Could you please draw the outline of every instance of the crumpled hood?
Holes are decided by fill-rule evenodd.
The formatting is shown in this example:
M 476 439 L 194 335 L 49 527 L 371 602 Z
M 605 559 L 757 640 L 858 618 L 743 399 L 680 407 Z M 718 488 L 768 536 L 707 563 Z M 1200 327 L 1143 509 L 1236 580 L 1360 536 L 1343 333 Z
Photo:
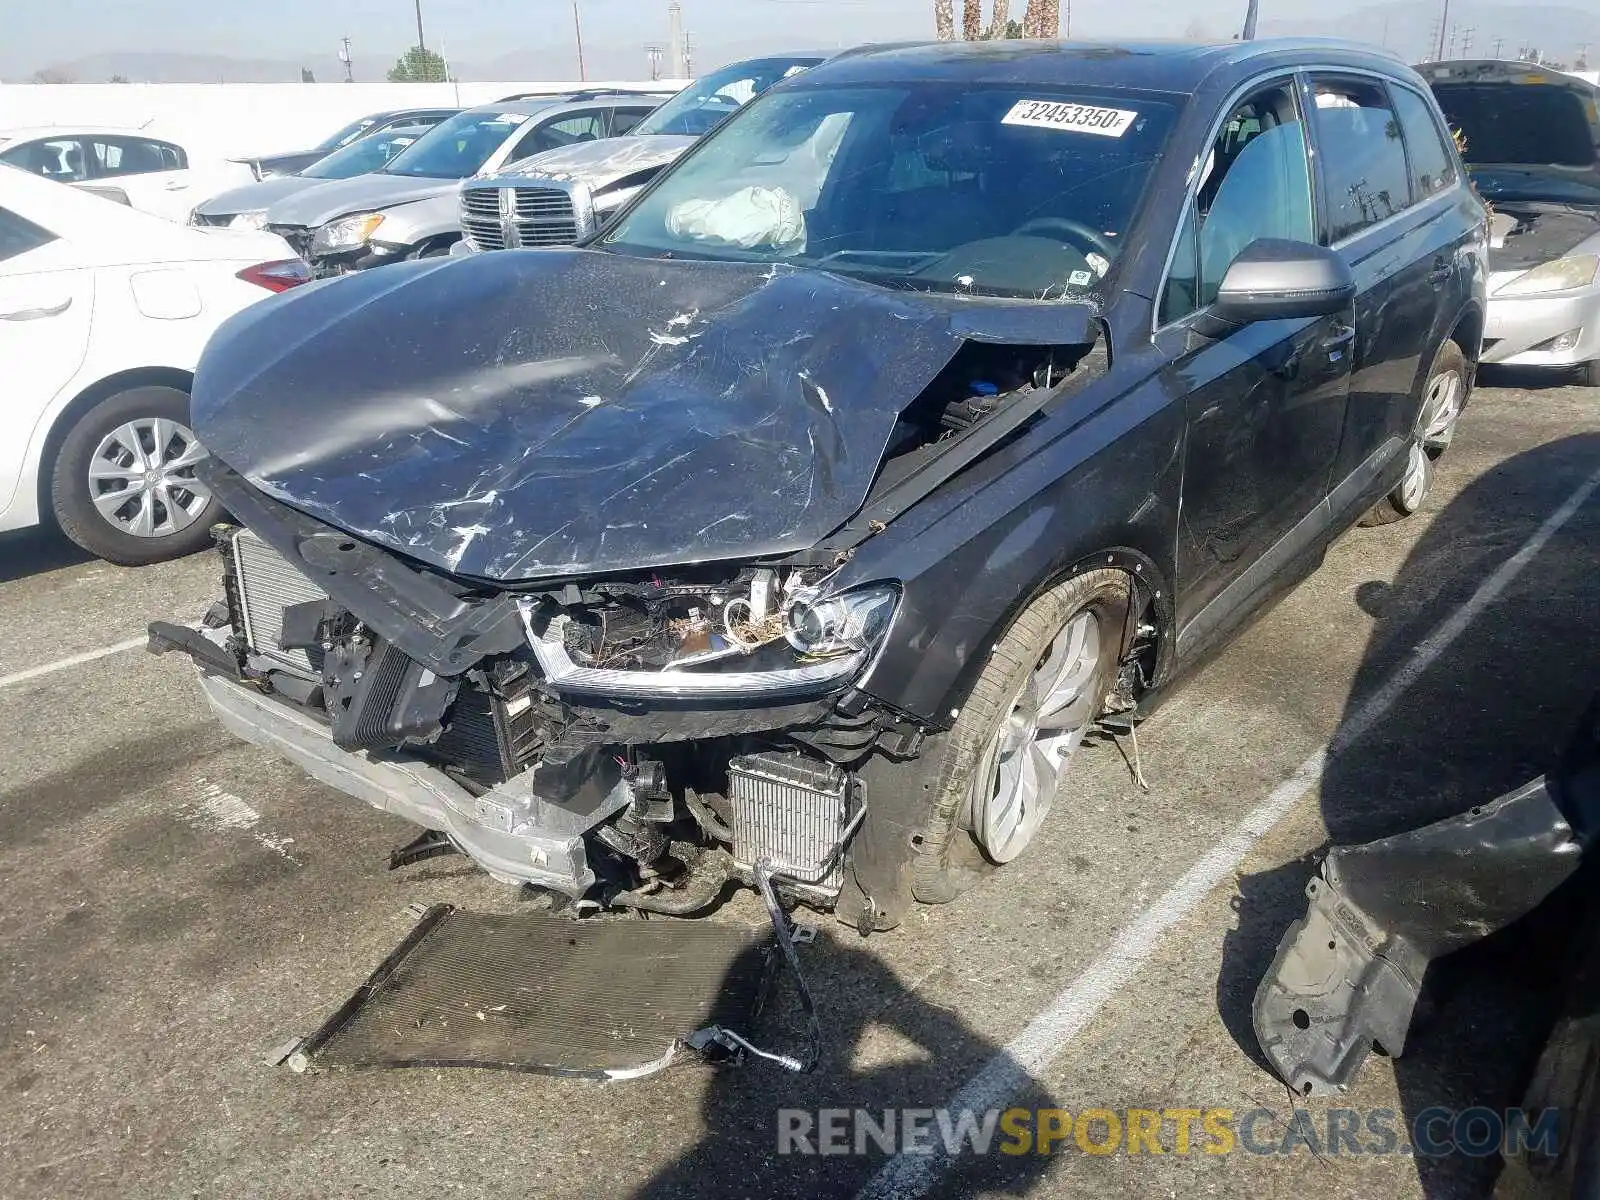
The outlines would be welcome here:
M 657 170 L 675 161 L 700 139 L 691 136 L 673 135 L 652 135 L 613 138 L 576 144 L 541 153 L 520 161 L 499 174 L 504 177 L 536 177 L 566 182 L 582 182 L 595 192 L 603 191 L 619 181 L 641 172 Z
M 1093 341 L 1091 309 L 1076 305 L 975 301 L 897 293 L 820 272 L 750 264 L 654 260 L 576 249 L 519 251 L 401 264 L 298 290 L 230 319 L 212 340 L 197 371 L 192 404 L 197 433 L 216 456 L 267 494 L 340 528 L 450 572 L 509 581 L 788 553 L 812 546 L 860 509 L 901 412 L 946 366 L 965 339 L 1018 342 Z
M 385 209 L 402 204 L 454 192 L 460 181 L 453 179 L 422 178 L 371 173 L 342 180 L 323 181 L 316 186 L 295 193 L 270 206 L 268 219 L 271 224 L 313 228 L 344 215 Z
M 1491 222 L 1490 268 L 1492 272 L 1524 271 L 1571 254 L 1600 252 L 1600 207 L 1529 201 L 1503 201 L 1495 201 Z
M 293 194 L 330 181 L 291 175 L 277 177 L 224 191 L 197 206 L 197 211 L 207 216 L 235 214 L 270 209 L 273 204 Z

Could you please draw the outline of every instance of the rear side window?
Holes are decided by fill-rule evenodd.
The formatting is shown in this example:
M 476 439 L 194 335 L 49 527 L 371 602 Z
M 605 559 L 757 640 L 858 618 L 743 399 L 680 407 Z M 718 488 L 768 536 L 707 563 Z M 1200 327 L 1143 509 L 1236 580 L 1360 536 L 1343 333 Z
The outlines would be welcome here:
M 56 240 L 56 235 L 4 208 L 0 208 L 0 263 Z
M 1329 213 L 1329 241 L 1337 243 L 1403 211 L 1412 203 L 1409 171 L 1399 119 L 1392 109 L 1386 91 L 1374 81 L 1316 77 L 1314 82 L 1316 110 L 1314 116 Z
M 621 136 L 631 133 L 646 116 L 653 110 L 649 108 L 617 108 L 612 111 L 612 136 Z
M 1405 137 L 1415 194 L 1419 199 L 1435 195 L 1454 185 L 1458 175 L 1454 151 L 1446 143 L 1430 106 L 1421 96 L 1404 87 L 1392 87 L 1391 94 Z

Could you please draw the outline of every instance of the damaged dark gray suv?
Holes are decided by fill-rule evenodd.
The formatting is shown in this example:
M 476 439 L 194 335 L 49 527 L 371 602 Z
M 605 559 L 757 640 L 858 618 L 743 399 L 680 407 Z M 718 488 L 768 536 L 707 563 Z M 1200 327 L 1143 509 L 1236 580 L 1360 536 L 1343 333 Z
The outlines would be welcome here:
M 1097 721 L 1129 722 L 1270 596 L 1315 567 L 1331 539 L 1358 520 L 1393 521 L 1420 506 L 1470 390 L 1484 314 L 1486 222 L 1426 85 L 1399 61 L 1336 43 L 1259 43 L 1213 47 L 1017 43 L 889 48 L 845 57 L 776 87 L 702 142 L 584 247 L 406 264 L 321 285 L 234 319 L 213 341 L 194 383 L 195 427 L 214 455 L 205 477 L 238 523 L 219 530 L 227 598 L 199 631 L 154 625 L 152 648 L 187 651 L 222 722 L 337 788 L 435 831 L 499 878 L 621 907 L 690 915 L 755 875 L 866 930 L 893 927 L 914 899 L 937 903 L 1026 849 L 1047 816 L 1070 821 L 1068 767 Z

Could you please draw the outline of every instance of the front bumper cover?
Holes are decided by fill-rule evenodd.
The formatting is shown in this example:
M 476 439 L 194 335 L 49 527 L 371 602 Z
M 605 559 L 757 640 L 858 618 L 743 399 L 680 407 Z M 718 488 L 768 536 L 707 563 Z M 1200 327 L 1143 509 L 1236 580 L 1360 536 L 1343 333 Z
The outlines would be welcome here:
M 1561 368 L 1574 367 L 1600 358 L 1600 284 L 1569 293 L 1490 298 L 1487 314 L 1482 362 L 1497 365 Z M 1558 351 L 1535 348 L 1573 331 L 1580 331 L 1572 348 Z

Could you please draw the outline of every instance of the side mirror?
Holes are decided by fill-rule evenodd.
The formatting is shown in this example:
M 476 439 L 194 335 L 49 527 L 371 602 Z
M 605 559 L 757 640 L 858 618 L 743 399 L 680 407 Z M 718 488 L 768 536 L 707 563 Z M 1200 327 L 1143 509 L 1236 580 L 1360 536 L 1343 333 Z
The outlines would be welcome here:
M 1333 315 L 1345 310 L 1354 300 L 1358 288 L 1353 273 L 1340 255 L 1326 248 L 1294 240 L 1260 239 L 1250 244 L 1229 266 L 1201 332 L 1211 337 L 1254 322 Z

